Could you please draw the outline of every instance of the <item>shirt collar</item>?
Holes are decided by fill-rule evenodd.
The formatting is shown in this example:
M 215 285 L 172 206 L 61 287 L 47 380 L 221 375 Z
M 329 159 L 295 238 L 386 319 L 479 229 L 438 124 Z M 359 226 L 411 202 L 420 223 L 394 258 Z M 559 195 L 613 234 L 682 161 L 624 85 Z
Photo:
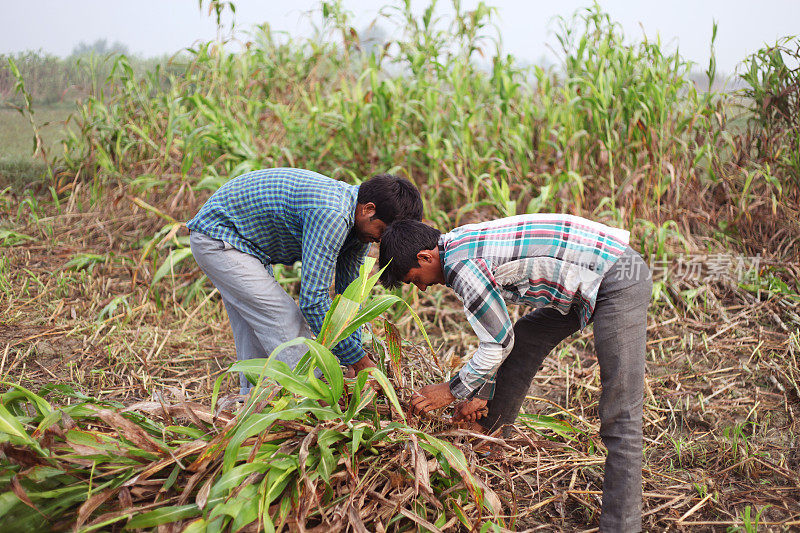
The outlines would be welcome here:
M 438 241 L 438 245 L 439 257 L 442 267 L 443 272 L 445 277 L 445 286 L 452 288 L 452 285 L 455 279 L 455 275 L 452 269 L 447 265 L 446 258 L 446 248 L 447 242 L 445 238 L 446 234 L 441 234 Z
M 359 185 L 354 185 L 346 184 L 348 193 L 345 197 L 347 201 L 349 208 L 347 210 L 348 216 L 348 220 L 352 228 L 354 226 L 355 218 L 355 211 L 357 204 L 358 193 L 359 189 Z

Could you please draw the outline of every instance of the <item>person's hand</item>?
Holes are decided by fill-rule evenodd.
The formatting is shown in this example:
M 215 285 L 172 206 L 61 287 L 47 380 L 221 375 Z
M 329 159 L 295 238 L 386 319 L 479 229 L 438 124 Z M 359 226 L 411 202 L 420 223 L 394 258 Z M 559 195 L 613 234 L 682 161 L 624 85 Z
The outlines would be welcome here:
M 478 398 L 473 398 L 473 399 L 460 402 L 455 406 L 454 422 L 475 422 L 488 414 L 487 400 Z
M 414 393 L 411 400 L 413 413 L 418 414 L 425 413 L 443 407 L 452 403 L 455 399 L 450 390 L 449 383 L 443 383 L 426 385 Z
M 348 369 L 344 376 L 350 378 L 356 377 L 361 370 L 378 367 L 376 364 L 366 353 L 360 360 L 348 366 Z M 383 390 L 375 379 L 369 378 L 368 383 L 370 386 L 376 393 L 380 393 Z
M 376 363 L 372 361 L 369 355 L 365 354 L 360 360 L 350 365 L 349 365 L 347 374 L 352 374 L 346 377 L 356 377 L 361 370 L 368 368 L 372 368 L 376 367 Z

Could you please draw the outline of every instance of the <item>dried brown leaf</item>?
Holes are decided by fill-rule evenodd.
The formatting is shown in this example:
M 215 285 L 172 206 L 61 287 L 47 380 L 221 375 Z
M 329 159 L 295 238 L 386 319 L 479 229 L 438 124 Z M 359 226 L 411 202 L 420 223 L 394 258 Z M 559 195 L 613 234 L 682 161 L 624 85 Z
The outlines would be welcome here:
M 133 504 L 131 496 L 130 491 L 127 487 L 122 487 L 118 495 L 119 503 L 121 509 L 126 509 L 133 506 Z
M 19 481 L 17 475 L 14 475 L 11 479 L 11 488 L 13 493 L 24 503 L 30 507 L 38 511 L 36 507 L 28 496 L 24 488 Z
M 349 524 L 354 532 L 359 533 L 369 533 L 369 530 L 365 526 L 363 521 L 360 516 L 359 512 L 352 503 L 348 505 L 347 515 L 348 513 Z
M 144 450 L 157 454 L 163 454 L 164 450 L 152 438 L 146 431 L 131 421 L 119 414 L 109 410 L 104 409 L 97 412 L 97 415 L 105 422 L 115 428 L 120 435 Z
M 204 509 L 206 505 L 208 498 L 210 490 L 214 480 L 214 476 L 210 476 L 206 481 L 198 492 L 197 496 L 195 501 L 200 509 Z
M 428 494 L 434 494 L 430 483 L 430 479 L 428 465 L 424 451 L 420 446 L 416 435 L 410 434 L 411 449 L 414 463 L 415 479 L 415 493 L 419 494 L 420 488 Z
M 95 510 L 104 503 L 111 498 L 118 489 L 108 489 L 94 494 L 83 503 L 78 509 L 75 529 L 78 530 Z

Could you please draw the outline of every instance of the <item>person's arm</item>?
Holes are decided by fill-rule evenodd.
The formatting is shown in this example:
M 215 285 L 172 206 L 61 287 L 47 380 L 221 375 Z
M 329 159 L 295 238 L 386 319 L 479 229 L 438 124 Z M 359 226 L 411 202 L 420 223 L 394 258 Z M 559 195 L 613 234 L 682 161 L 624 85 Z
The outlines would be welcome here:
M 329 290 L 333 280 L 339 253 L 351 227 L 341 214 L 335 211 L 326 209 L 317 209 L 304 214 L 300 299 L 300 308 L 315 336 L 319 334 L 324 318 L 331 305 Z M 360 332 L 355 332 L 335 346 L 332 351 L 343 365 L 350 365 L 362 358 L 364 354 L 360 341 Z
M 494 392 L 494 383 L 497 370 L 514 345 L 513 327 L 505 304 L 490 269 L 483 259 L 460 262 L 454 268 L 455 278 L 451 288 L 462 297 L 466 317 L 472 326 L 479 340 L 479 347 L 472 357 L 450 382 L 450 391 L 456 399 L 471 399 L 476 396 L 485 399 L 492 399 Z
M 358 277 L 360 267 L 364 262 L 370 248 L 370 244 L 357 242 L 358 243 L 341 252 L 337 260 L 336 268 L 335 291 L 338 294 L 342 294 L 349 285 Z
M 358 277 L 360 266 L 363 264 L 371 245 L 359 242 L 342 251 L 337 260 L 335 282 L 335 290 L 336 294 L 342 294 L 349 285 Z M 375 367 L 375 363 L 370 358 L 362 349 L 361 328 L 357 328 L 351 335 L 356 346 L 361 348 L 362 357 L 349 364 L 355 374 L 366 368 Z

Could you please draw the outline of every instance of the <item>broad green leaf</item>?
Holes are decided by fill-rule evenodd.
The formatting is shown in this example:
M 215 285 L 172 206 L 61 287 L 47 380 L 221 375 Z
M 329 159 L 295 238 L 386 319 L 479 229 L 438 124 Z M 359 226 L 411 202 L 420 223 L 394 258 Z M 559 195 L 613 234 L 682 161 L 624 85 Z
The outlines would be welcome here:
M 305 339 L 304 341 L 316 359 L 319 366 L 327 379 L 330 390 L 329 401 L 332 405 L 337 403 L 341 397 L 344 386 L 342 368 L 337 358 L 333 355 L 329 349 L 311 339 Z
M 222 382 L 225 378 L 225 374 L 221 374 L 215 381 L 212 391 L 211 403 L 210 412 L 215 413 L 216 406 L 219 396 L 219 394 Z
M 346 338 L 358 328 L 374 319 L 391 307 L 396 303 L 401 302 L 405 303 L 402 299 L 394 295 L 382 295 L 371 298 L 369 301 L 353 318 L 350 324 L 345 328 L 341 334 L 342 339 Z
M 219 498 L 225 498 L 230 490 L 240 486 L 243 481 L 251 474 L 255 472 L 264 473 L 270 469 L 270 465 L 265 463 L 254 463 L 246 463 L 239 465 L 224 473 L 213 485 L 209 493 L 209 501 Z M 211 517 L 216 516 L 212 512 Z
M 261 413 L 253 414 L 249 415 L 236 426 L 235 433 L 229 442 L 226 448 L 223 464 L 223 471 L 228 471 L 233 467 L 241 445 L 246 439 L 267 429 L 276 421 L 281 420 L 294 420 L 305 415 L 308 410 L 297 408 L 295 409 L 287 409 L 265 414 Z
M 190 504 L 188 505 L 163 507 L 134 516 L 126 525 L 125 529 L 132 530 L 130 529 L 152 528 L 161 525 L 175 522 L 200 515 L 201 511 L 196 504 Z
M 297 408 L 302 408 L 307 413 L 314 416 L 318 421 L 325 421 L 340 418 L 342 415 L 341 411 L 338 406 L 322 406 L 317 400 L 306 400 L 297 404 Z
M 258 489 L 254 484 L 246 487 L 234 498 L 222 504 L 215 506 L 208 515 L 212 518 L 223 513 L 233 517 L 230 527 L 231 531 L 238 531 L 243 527 L 254 522 L 258 519 L 259 503 L 259 498 L 257 492 Z
M 104 255 L 87 253 L 79 253 L 72 259 L 65 264 L 62 268 L 65 270 L 72 270 L 76 271 L 83 270 L 87 270 L 92 271 L 95 265 L 104 263 L 108 260 L 108 256 Z
M 433 449 L 433 451 L 438 452 L 441 456 L 445 458 L 449 466 L 458 472 L 469 489 L 474 493 L 479 490 L 463 452 L 450 443 L 418 430 L 406 426 L 398 428 L 403 432 L 417 435 L 420 440 L 426 441 Z
M 41 421 L 32 435 L 33 438 L 37 438 L 41 435 L 49 428 L 60 421 L 62 417 L 62 411 L 58 410 L 55 411 L 51 411 L 44 416 Z
M 369 275 L 373 268 L 377 260 L 372 257 L 367 257 L 364 262 L 360 267 L 359 271 L 359 275 L 345 290 L 342 294 L 343 297 L 359 303 L 363 302 L 367 298 L 378 281 L 383 269 L 370 278 Z
M 363 440 L 362 437 L 367 428 L 367 425 L 359 425 L 354 427 L 352 431 L 351 450 L 351 455 L 354 461 L 357 457 L 357 453 Z
M 368 257 L 360 268 L 360 275 L 345 290 L 342 294 L 335 297 L 330 309 L 326 316 L 317 339 L 320 343 L 329 348 L 333 347 L 367 321 L 364 314 L 359 312 L 360 306 L 369 295 L 378 280 L 382 270 L 370 278 L 369 274 L 375 263 L 375 258 Z
M 174 270 L 181 261 L 192 255 L 191 248 L 177 248 L 172 250 L 171 250 L 165 261 L 158 269 L 155 274 L 151 283 L 151 287 L 156 285 L 162 278 Z
M 359 302 L 354 301 L 339 295 L 336 296 L 328 313 L 316 341 L 329 348 L 333 348 L 340 341 L 346 337 L 342 335 L 359 311 Z
M 289 477 L 297 471 L 297 467 L 285 470 L 273 469 L 270 470 L 264 483 L 266 490 L 264 498 L 265 507 L 269 505 L 282 493 L 291 478 Z
M 21 444 L 24 443 L 31 445 L 37 449 L 39 449 L 38 445 L 28 434 L 20 422 L 8 411 L 4 405 L 0 404 L 0 433 L 4 433 L 14 438 L 16 442 Z
M 19 233 L 15 231 L 7 229 L 0 229 L 0 245 L 5 246 L 15 246 L 23 243 L 27 241 L 34 240 L 34 238 L 24 234 Z
M 296 374 L 285 362 L 279 360 L 259 358 L 240 361 L 232 365 L 229 370 L 231 372 L 243 372 L 249 376 L 257 376 L 256 384 L 263 377 L 269 377 L 273 379 L 290 392 L 307 398 L 322 399 L 326 399 L 328 395 L 322 394 L 315 388 L 310 385 L 305 376 Z
M 52 407 L 45 399 L 22 386 L 14 383 L 2 381 L 0 385 L 3 385 L 15 388 L 15 391 L 10 391 L 1 395 L 0 396 L 0 402 L 7 405 L 16 396 L 20 396 L 26 398 L 34 403 L 37 409 L 42 416 L 46 415 L 52 411 Z

